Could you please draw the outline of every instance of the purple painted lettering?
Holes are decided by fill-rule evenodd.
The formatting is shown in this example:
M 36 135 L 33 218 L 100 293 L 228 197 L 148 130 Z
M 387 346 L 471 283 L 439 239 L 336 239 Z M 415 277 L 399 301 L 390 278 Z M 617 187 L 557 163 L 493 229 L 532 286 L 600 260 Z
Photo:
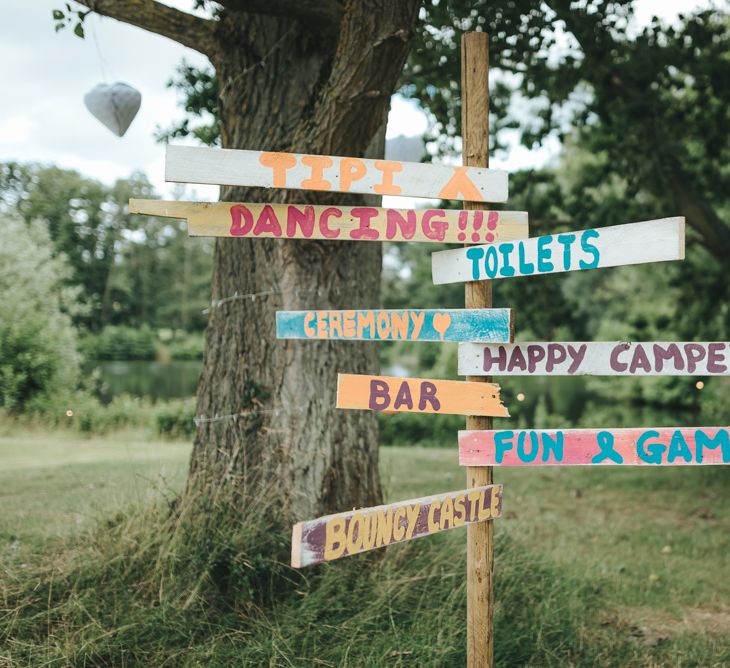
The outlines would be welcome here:
M 708 373 L 724 373 L 727 371 L 727 367 L 724 362 L 725 358 L 724 350 L 726 343 L 710 343 L 708 347 L 708 354 L 707 369 Z
M 389 406 L 390 402 L 389 387 L 387 382 L 376 379 L 371 379 L 370 384 L 369 409 L 376 411 L 380 411 L 384 410 Z
M 556 366 L 563 363 L 567 358 L 567 352 L 562 344 L 550 343 L 547 347 L 547 353 L 546 372 L 551 373 Z
M 630 349 L 630 343 L 620 343 L 613 348 L 610 355 L 610 366 L 613 371 L 620 372 L 624 372 L 628 368 L 628 364 L 620 361 L 618 356 L 622 353 Z
M 439 411 L 441 406 L 440 402 L 436 396 L 436 386 L 432 383 L 427 381 L 421 382 L 419 405 L 419 410 L 424 411 L 428 402 L 430 402 L 434 411 Z
M 697 362 L 701 361 L 705 357 L 706 353 L 702 345 L 697 343 L 688 343 L 684 345 L 685 354 L 687 358 L 687 369 L 689 374 L 693 374 L 697 367 Z
M 492 371 L 492 367 L 496 362 L 499 371 L 504 371 L 506 362 L 506 350 L 504 346 L 499 346 L 498 351 L 498 355 L 493 358 L 491 350 L 489 347 L 484 347 L 483 354 L 483 371 L 488 372 Z

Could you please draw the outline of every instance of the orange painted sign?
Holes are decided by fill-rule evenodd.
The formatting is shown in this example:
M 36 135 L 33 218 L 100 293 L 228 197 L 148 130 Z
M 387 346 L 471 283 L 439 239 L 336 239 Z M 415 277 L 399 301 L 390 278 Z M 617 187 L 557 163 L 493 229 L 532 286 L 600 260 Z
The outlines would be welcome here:
M 505 417 L 510 417 L 506 407 L 501 403 L 499 386 L 491 383 L 361 375 L 353 374 L 338 374 L 338 382 L 337 407 L 345 409 L 361 409 L 382 412 L 410 412 Z

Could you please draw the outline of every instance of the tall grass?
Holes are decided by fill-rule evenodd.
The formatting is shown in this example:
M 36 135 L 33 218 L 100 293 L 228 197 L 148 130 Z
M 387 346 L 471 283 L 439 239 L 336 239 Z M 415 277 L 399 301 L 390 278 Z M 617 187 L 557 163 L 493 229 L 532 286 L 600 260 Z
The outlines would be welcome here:
M 64 666 L 139 665 L 151 666 L 226 665 L 322 666 L 363 665 L 462 666 L 465 660 L 465 556 L 463 532 L 453 532 L 299 572 L 288 567 L 289 533 L 265 507 L 241 509 L 204 500 L 178 507 L 174 504 L 121 513 L 95 530 L 55 546 L 53 554 L 7 561 L 2 586 L 2 617 L 0 625 L 0 665 Z M 503 538 L 497 543 L 496 612 L 497 662 L 503 665 L 541 665 L 590 664 L 590 654 L 583 644 L 581 626 L 596 604 L 594 592 L 511 539 Z

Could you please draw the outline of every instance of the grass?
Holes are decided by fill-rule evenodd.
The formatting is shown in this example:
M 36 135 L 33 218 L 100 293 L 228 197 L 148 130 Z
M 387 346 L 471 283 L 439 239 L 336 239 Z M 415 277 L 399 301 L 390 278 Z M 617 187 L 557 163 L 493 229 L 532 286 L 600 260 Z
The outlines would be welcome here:
M 193 536 L 176 527 L 168 535 L 161 528 L 170 512 L 150 510 L 179 490 L 185 479 L 188 444 L 150 441 L 133 432 L 119 432 L 100 439 L 40 431 L 0 436 L 0 603 L 0 665 L 394 665 L 464 665 L 464 532 L 459 530 L 297 573 L 270 559 L 287 539 L 263 527 L 245 526 L 232 536 L 212 523 Z M 730 468 L 583 468 L 497 469 L 495 478 L 505 485 L 504 517 L 494 525 L 497 545 L 495 632 L 497 665 L 718 666 L 730 664 Z M 396 500 L 464 487 L 464 473 L 449 449 L 383 448 L 380 461 L 387 498 Z M 193 582 L 192 573 L 221 571 L 226 576 Z

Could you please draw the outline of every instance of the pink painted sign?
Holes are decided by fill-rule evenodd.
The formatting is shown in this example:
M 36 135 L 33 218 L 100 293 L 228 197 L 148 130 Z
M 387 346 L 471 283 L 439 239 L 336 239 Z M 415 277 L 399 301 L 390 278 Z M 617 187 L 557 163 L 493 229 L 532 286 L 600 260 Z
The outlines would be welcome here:
M 541 466 L 564 465 L 706 465 L 730 463 L 730 448 L 729 427 L 698 427 L 694 428 L 646 428 L 543 430 L 503 430 L 459 431 L 459 458 L 461 466 Z

